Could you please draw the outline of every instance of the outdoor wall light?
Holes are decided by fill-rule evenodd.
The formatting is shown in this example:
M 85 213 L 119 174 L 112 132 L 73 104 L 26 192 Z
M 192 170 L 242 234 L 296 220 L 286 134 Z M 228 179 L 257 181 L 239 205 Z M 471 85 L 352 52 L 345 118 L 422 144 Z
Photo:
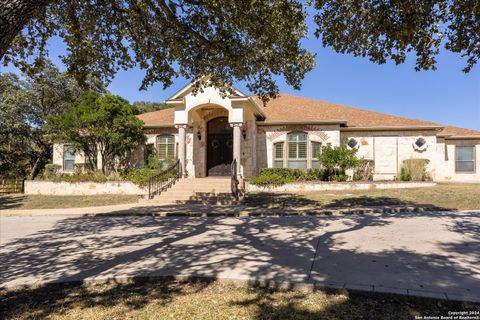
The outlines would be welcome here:
M 199 129 L 197 132 L 197 136 L 198 140 L 201 140 L 201 132 Z
M 243 129 L 242 131 L 242 135 L 244 140 L 246 139 L 246 129 Z

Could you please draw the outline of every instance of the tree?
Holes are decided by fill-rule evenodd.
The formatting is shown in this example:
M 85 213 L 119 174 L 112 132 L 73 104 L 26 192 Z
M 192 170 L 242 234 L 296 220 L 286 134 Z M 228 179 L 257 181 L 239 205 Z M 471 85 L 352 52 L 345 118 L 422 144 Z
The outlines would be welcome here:
M 353 148 L 349 148 L 347 145 L 342 143 L 339 147 L 333 147 L 329 144 L 323 147 L 321 152 L 319 155 L 319 159 L 322 166 L 330 172 L 333 172 L 333 178 L 336 179 L 340 175 L 344 175 L 347 169 L 352 169 L 358 166 L 360 162 L 356 155 L 357 149 Z
M 138 113 L 135 107 L 131 106 L 126 100 L 118 96 L 114 96 L 109 94 L 101 95 L 97 93 L 91 92 L 82 96 L 76 106 L 57 116 L 48 117 L 47 129 L 50 139 L 54 142 L 71 144 L 76 152 L 81 151 L 85 154 L 90 168 L 97 171 L 97 155 L 101 154 L 102 172 L 106 173 L 115 167 L 115 161 L 126 157 L 135 148 L 144 142 L 143 123 L 134 115 Z
M 405 61 L 408 51 L 417 54 L 416 70 L 435 69 L 435 58 L 441 46 L 466 58 L 467 64 L 463 71 L 468 72 L 478 61 L 480 54 L 480 2 L 476 0 L 316 0 L 309 1 L 277 0 L 238 1 L 226 0 L 205 1 L 187 0 L 105 0 L 101 1 L 79 0 L 0 0 L 0 59 L 34 72 L 39 62 L 28 58 L 45 56 L 47 39 L 57 36 L 64 41 L 68 49 L 63 61 L 80 82 L 91 74 L 106 81 L 112 78 L 119 68 L 130 68 L 137 65 L 146 71 L 142 89 L 158 81 L 168 88 L 174 77 L 181 76 L 190 79 L 197 79 L 206 74 L 212 75 L 209 85 L 230 85 L 236 81 L 246 81 L 250 90 L 266 99 L 279 91 L 274 77 L 283 76 L 288 84 L 298 89 L 305 74 L 314 67 L 314 56 L 302 47 L 300 42 L 306 35 L 306 7 L 312 5 L 317 28 L 315 34 L 324 44 L 338 52 L 368 57 L 376 63 L 383 63 L 392 58 L 397 64 Z M 201 81 L 194 86 L 197 91 L 205 83 Z
M 442 45 L 448 50 L 459 54 L 467 59 L 467 63 L 463 71 L 468 73 L 477 62 L 480 57 L 480 1 L 476 0 L 352 0 L 348 1 L 338 0 L 314 0 L 314 6 L 317 11 L 314 17 L 317 28 L 315 34 L 321 39 L 324 46 L 332 47 L 336 52 L 352 54 L 356 56 L 369 57 L 372 62 L 383 64 L 388 59 L 392 59 L 397 64 L 403 63 L 406 59 L 408 52 L 413 52 L 417 55 L 416 64 L 416 70 L 436 69 L 436 57 Z
M 137 108 L 139 113 L 144 113 L 162 110 L 167 109 L 173 107 L 164 103 L 150 102 L 140 101 L 134 101 L 133 106 Z
M 119 68 L 130 68 L 136 65 L 147 71 L 141 89 L 156 82 L 162 82 L 165 87 L 171 85 L 173 77 L 180 76 L 190 79 L 198 79 L 205 75 L 211 75 L 208 84 L 222 87 L 225 93 L 236 80 L 246 80 L 251 91 L 263 95 L 278 91 L 274 76 L 283 75 L 287 83 L 298 89 L 304 75 L 314 67 L 314 57 L 300 46 L 300 41 L 306 34 L 305 18 L 306 13 L 301 3 L 287 0 L 234 1 L 220 0 L 210 1 L 182 0 L 178 1 L 164 0 L 109 0 L 101 1 L 79 0 L 54 0 L 43 3 L 41 14 L 35 16 L 8 47 L 0 49 L 6 63 L 11 62 L 23 68 L 32 67 L 34 73 L 36 65 L 27 57 L 45 55 L 46 39 L 58 35 L 66 44 L 69 50 L 63 60 L 70 73 L 75 74 L 80 81 L 90 74 L 105 80 L 110 80 Z M 28 0 L 8 0 L 0 0 L 0 8 L 8 8 L 0 20 L 0 38 L 19 28 L 2 29 L 4 24 L 22 24 L 24 20 L 6 19 L 5 15 L 21 15 L 23 11 L 13 10 L 12 6 L 32 2 Z M 196 85 L 196 90 L 207 82 L 201 79 Z
M 75 80 L 66 74 L 60 72 L 50 61 L 45 61 L 42 69 L 33 76 L 24 75 L 24 79 L 11 73 L 0 74 L 0 117 L 2 124 L 0 128 L 0 171 L 2 175 L 28 177 L 33 180 L 46 163 L 51 160 L 52 150 L 51 144 L 44 136 L 44 126 L 49 115 L 58 115 L 71 107 L 80 94 L 81 90 Z M 100 86 L 89 81 L 96 90 L 103 90 Z

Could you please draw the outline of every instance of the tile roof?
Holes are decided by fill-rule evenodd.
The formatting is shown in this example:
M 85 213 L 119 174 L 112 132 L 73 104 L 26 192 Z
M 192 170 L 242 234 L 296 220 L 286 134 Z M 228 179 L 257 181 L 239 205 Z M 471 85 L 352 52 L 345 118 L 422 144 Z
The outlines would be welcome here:
M 286 122 L 298 122 L 338 120 L 342 120 L 346 121 L 348 127 L 378 127 L 401 126 L 443 126 L 434 122 L 420 120 L 401 117 L 337 104 L 308 98 L 281 93 L 276 99 L 270 101 L 264 106 L 260 99 L 256 96 L 252 96 L 265 114 L 265 123 Z M 138 116 L 147 126 L 158 126 L 173 125 L 174 119 L 174 109 L 170 108 L 159 111 L 145 113 Z M 480 136 L 480 131 L 450 126 L 446 126 L 441 134 L 446 135 L 469 136 Z
M 164 109 L 159 111 L 155 111 L 141 114 L 137 116 L 138 118 L 144 122 L 146 126 L 154 126 L 159 125 L 157 126 L 172 125 L 173 127 L 174 121 L 174 108 L 167 108 L 169 109 Z

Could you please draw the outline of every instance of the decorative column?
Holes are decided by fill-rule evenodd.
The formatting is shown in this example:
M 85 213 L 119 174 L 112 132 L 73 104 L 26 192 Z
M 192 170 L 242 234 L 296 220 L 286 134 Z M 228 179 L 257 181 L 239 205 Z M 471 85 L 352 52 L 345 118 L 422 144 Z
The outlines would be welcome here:
M 233 127 L 233 159 L 235 159 L 237 164 L 236 169 L 237 167 L 237 172 L 235 173 L 239 176 L 241 173 L 241 165 L 240 161 L 241 155 L 241 128 L 243 125 L 243 123 L 230 123 L 231 127 Z
M 183 125 L 178 125 L 174 126 L 178 129 L 178 156 L 180 163 L 181 173 L 182 171 L 181 177 L 185 177 L 186 159 L 185 150 L 185 143 L 186 129 L 187 125 L 185 124 L 181 124 Z

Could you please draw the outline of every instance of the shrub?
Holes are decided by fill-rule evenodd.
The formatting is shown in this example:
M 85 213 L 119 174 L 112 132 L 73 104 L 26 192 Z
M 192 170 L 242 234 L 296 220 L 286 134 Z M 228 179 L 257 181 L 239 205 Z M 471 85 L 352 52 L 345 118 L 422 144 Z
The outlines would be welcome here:
M 355 168 L 353 176 L 353 180 L 358 181 L 369 181 L 373 180 L 374 164 L 374 160 L 360 159 L 359 164 L 357 168 Z
M 408 159 L 403 161 L 400 174 L 400 179 L 403 181 L 422 181 L 429 180 L 430 177 L 426 169 L 426 167 L 430 160 L 424 159 Z
M 320 162 L 327 172 L 328 180 L 333 181 L 343 181 L 345 173 L 347 169 L 354 169 L 359 166 L 360 162 L 356 155 L 357 149 L 353 148 L 352 149 L 347 147 L 345 143 L 337 147 L 333 147 L 329 144 L 323 147 L 321 153 L 319 157 Z
M 109 180 L 106 175 L 98 171 L 94 172 L 80 173 L 67 174 L 63 174 L 59 176 L 51 178 L 52 181 L 57 182 L 72 182 L 70 183 L 77 182 L 106 182 Z
M 319 169 L 311 169 L 307 170 L 288 168 L 264 168 L 260 170 L 258 175 L 250 179 L 250 183 L 257 185 L 280 185 L 291 182 L 300 181 L 325 180 L 325 170 Z
M 85 163 L 75 163 L 74 166 L 74 173 L 85 173 L 87 170 L 88 172 L 87 168 L 87 164 Z
M 61 166 L 57 164 L 46 164 L 45 166 L 44 173 L 44 177 L 47 179 L 51 179 L 58 176 L 61 168 Z

